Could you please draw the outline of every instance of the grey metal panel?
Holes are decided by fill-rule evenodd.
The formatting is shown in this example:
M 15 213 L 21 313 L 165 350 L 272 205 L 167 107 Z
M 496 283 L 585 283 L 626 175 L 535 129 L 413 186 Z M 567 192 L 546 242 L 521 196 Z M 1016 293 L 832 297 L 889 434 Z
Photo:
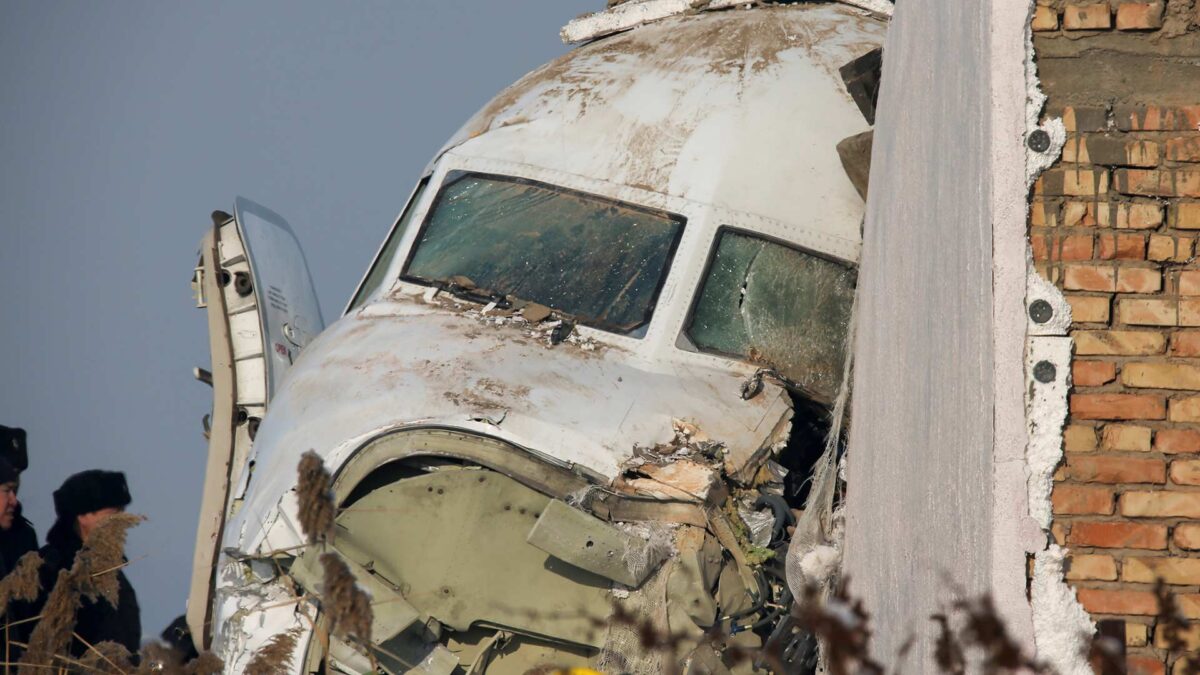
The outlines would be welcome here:
M 890 664 L 904 641 L 915 631 L 919 638 L 905 664 L 905 672 L 934 672 L 930 615 L 954 594 L 952 584 L 974 596 L 988 591 L 990 583 L 993 419 L 992 266 L 989 40 L 990 3 L 904 0 L 897 8 L 887 37 L 860 277 L 860 299 L 849 452 L 846 565 L 853 593 L 865 599 L 876 633 L 874 655 Z

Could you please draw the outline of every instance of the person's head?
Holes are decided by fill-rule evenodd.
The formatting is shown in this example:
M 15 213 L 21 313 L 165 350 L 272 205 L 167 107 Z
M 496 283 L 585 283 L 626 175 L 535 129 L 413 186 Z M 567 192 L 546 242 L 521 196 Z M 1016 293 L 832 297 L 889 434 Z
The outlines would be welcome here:
M 53 494 L 56 512 L 60 523 L 64 526 L 70 525 L 81 542 L 86 540 L 97 525 L 112 514 L 121 512 L 132 501 L 124 473 L 100 470 L 89 470 L 72 475 Z
M 17 496 L 19 488 L 19 472 L 6 460 L 0 457 L 0 531 L 7 531 L 12 528 L 16 520 L 19 507 L 19 502 Z

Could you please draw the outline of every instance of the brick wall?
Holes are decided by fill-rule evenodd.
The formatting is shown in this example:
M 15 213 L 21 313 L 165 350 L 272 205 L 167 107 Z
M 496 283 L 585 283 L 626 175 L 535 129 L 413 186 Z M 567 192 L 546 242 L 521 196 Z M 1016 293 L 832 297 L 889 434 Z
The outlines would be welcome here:
M 1124 620 L 1130 673 L 1181 672 L 1190 652 L 1170 653 L 1156 622 L 1155 580 L 1164 579 L 1186 617 L 1200 620 L 1200 261 L 1196 244 L 1200 222 L 1200 3 L 1189 0 L 1162 2 L 1071 2 L 1040 0 L 1033 21 L 1036 51 L 1050 114 L 1063 116 L 1069 134 L 1061 161 L 1039 179 L 1033 191 L 1030 224 L 1031 247 L 1038 271 L 1064 291 L 1073 309 L 1075 350 L 1069 424 L 1064 439 L 1065 460 L 1056 475 L 1053 536 L 1071 551 L 1068 581 L 1077 589 L 1080 602 L 1095 618 Z M 1190 650 L 1200 650 L 1199 621 L 1185 635 Z

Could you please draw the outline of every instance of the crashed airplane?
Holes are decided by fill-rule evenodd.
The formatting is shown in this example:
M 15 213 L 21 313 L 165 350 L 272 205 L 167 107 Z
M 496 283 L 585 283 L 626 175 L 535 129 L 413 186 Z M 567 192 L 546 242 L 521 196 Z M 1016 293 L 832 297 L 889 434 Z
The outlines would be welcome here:
M 786 551 L 801 535 L 817 554 L 829 538 L 840 411 L 861 235 L 872 102 L 886 18 L 846 3 L 790 4 L 646 13 L 663 2 L 641 2 L 578 19 L 563 36 L 585 44 L 517 81 L 472 117 L 429 163 L 344 313 L 325 326 L 298 241 L 282 217 L 243 198 L 205 234 L 193 284 L 209 322 L 213 367 L 196 375 L 214 386 L 214 406 L 205 423 L 210 445 L 188 612 L 193 638 L 238 673 L 266 642 L 289 631 L 295 636 L 292 673 L 521 673 L 543 664 L 635 673 L 661 672 L 668 658 L 699 672 L 763 672 L 768 663 L 727 658 L 728 648 L 771 648 L 794 673 L 813 667 L 816 646 L 786 618 L 799 575 L 816 577 L 836 569 L 836 542 L 807 567 L 785 568 Z M 318 553 L 335 549 L 373 600 L 371 645 L 317 635 Z M 337 536 L 321 546 L 306 546 L 297 518 L 296 466 L 311 449 L 333 476 Z M 639 632 L 647 625 L 674 637 L 668 649 L 641 650 Z M 727 636 L 719 645 L 705 638 L 717 627 Z

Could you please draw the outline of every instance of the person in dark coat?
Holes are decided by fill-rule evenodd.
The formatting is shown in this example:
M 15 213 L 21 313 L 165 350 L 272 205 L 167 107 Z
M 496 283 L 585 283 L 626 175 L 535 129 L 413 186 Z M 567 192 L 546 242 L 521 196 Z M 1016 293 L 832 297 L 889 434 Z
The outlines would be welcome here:
M 84 542 L 98 524 L 111 515 L 122 512 L 131 501 L 124 473 L 99 470 L 89 470 L 71 476 L 53 494 L 57 520 L 47 534 L 46 544 L 40 551 L 44 561 L 40 572 L 43 589 L 42 604 L 56 582 L 60 570 L 70 569 Z M 123 572 L 118 571 L 119 593 L 116 608 L 103 598 L 90 601 L 84 597 L 76 616 L 75 633 L 92 645 L 107 641 L 117 642 L 136 654 L 141 640 L 140 610 L 135 592 Z M 73 639 L 69 650 L 73 656 L 80 657 L 88 651 L 86 645 L 78 639 Z
M 18 560 L 27 553 L 37 550 L 37 536 L 32 525 L 21 513 L 21 505 L 17 497 L 20 483 L 19 472 L 8 460 L 0 455 L 0 578 L 8 575 L 16 566 Z M 27 639 L 31 628 L 29 622 L 17 623 L 32 616 L 28 603 L 13 602 L 6 610 L 0 632 L 0 661 L 7 663 L 14 662 L 20 657 L 20 649 L 10 643 L 24 643 Z

